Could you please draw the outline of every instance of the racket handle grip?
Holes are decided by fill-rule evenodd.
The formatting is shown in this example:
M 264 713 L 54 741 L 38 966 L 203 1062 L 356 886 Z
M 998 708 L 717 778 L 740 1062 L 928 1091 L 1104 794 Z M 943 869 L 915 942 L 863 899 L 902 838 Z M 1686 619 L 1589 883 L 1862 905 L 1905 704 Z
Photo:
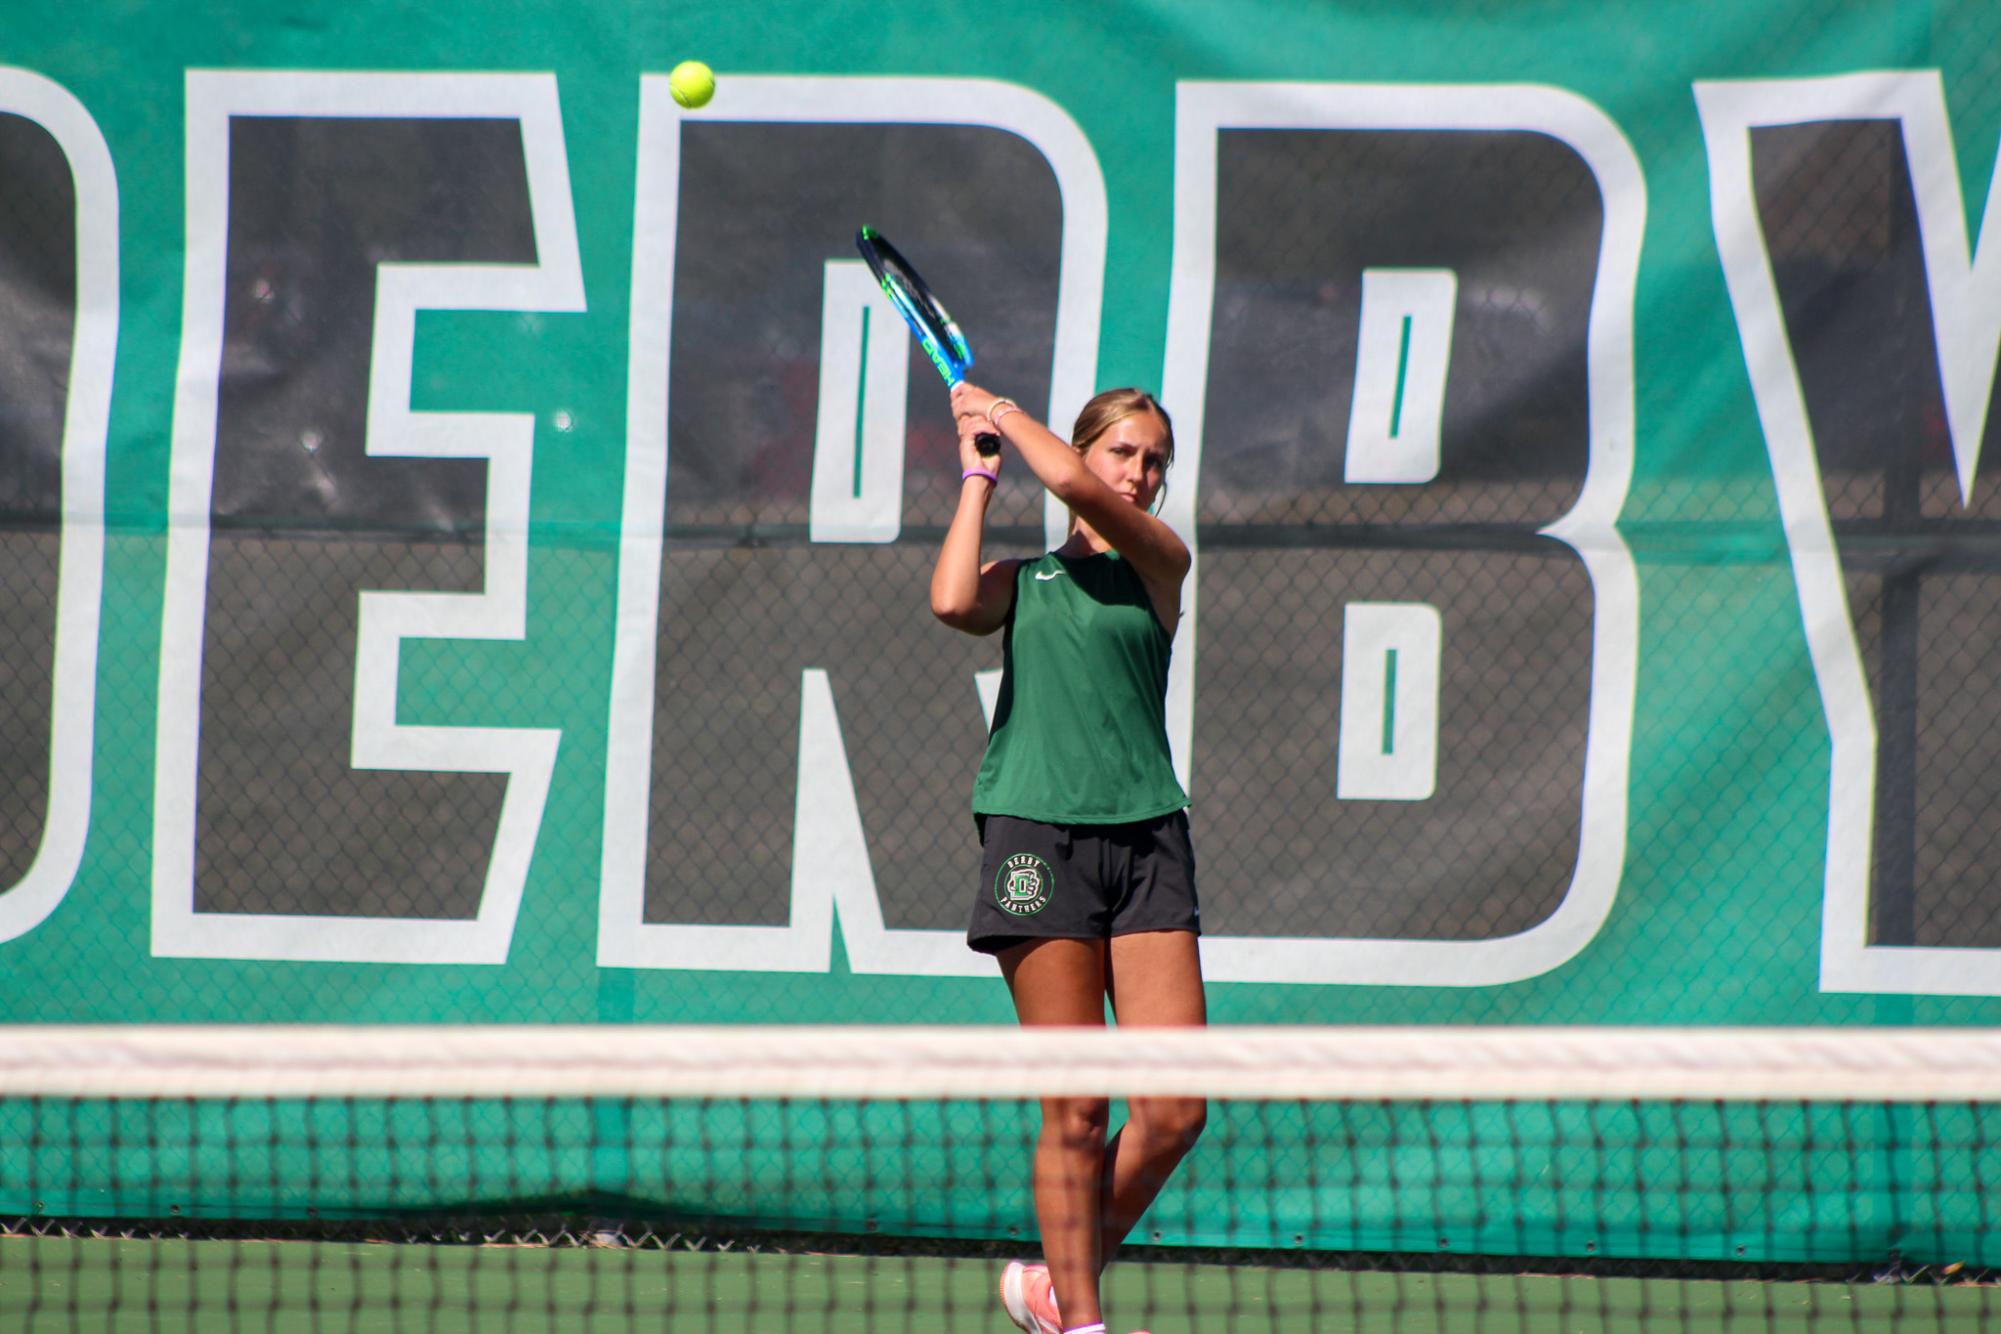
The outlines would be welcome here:
M 974 437 L 974 443 L 976 450 L 982 457 L 991 458 L 999 456 L 1001 448 L 1001 440 L 998 434 L 990 432 L 981 432 Z

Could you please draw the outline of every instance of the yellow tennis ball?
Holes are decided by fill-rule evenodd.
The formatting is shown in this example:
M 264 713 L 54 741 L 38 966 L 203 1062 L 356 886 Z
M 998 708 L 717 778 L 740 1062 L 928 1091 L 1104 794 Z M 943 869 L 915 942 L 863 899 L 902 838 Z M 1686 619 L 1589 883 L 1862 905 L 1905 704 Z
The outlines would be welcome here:
M 680 63 L 670 73 L 669 85 L 672 96 L 683 107 L 695 109 L 706 105 L 714 95 L 716 85 L 713 71 L 704 62 L 689 60 Z

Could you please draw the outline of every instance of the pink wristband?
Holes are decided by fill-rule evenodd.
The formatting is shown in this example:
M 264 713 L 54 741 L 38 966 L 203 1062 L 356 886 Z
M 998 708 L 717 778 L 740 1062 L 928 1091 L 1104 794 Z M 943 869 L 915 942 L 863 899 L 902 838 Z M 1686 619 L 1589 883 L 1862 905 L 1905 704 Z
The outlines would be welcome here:
M 998 480 L 998 473 L 976 468 L 974 469 L 967 469 L 962 472 L 962 481 L 976 477 L 981 477 L 997 486 Z

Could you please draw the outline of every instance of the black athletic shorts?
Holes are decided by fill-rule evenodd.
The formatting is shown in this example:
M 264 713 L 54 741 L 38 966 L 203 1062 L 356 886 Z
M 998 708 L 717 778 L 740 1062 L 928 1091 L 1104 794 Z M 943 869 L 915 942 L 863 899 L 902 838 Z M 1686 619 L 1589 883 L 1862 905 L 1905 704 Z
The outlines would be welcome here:
M 976 815 L 983 848 L 981 880 L 968 933 L 968 944 L 977 952 L 996 953 L 1030 938 L 1102 939 L 1145 931 L 1180 930 L 1200 933 L 1194 860 L 1185 811 L 1151 820 L 1111 825 L 1055 825 L 1003 815 Z

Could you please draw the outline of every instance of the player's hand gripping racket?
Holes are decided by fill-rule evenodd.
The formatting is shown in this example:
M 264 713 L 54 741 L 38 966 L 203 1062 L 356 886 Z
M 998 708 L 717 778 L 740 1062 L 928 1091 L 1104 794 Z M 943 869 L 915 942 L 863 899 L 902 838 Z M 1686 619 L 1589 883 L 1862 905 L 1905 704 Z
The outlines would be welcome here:
M 948 386 L 958 386 L 973 363 L 973 355 L 958 325 L 932 294 L 915 269 L 888 240 L 872 228 L 864 225 L 856 234 L 856 247 L 884 292 L 901 315 Z M 975 448 L 986 457 L 998 456 L 1001 442 L 997 434 L 983 431 L 975 437 Z

